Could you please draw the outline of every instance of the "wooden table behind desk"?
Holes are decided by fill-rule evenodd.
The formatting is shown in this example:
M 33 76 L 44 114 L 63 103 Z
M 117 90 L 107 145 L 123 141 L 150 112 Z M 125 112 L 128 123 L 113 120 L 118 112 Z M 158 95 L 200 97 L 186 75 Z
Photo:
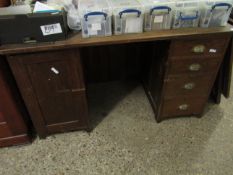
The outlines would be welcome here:
M 1 56 L 0 58 L 0 147 L 16 145 L 22 144 L 29 143 L 31 139 L 30 134 L 30 130 L 31 132 L 29 125 L 30 124 L 27 113 L 16 87 L 13 78 L 5 61 Z

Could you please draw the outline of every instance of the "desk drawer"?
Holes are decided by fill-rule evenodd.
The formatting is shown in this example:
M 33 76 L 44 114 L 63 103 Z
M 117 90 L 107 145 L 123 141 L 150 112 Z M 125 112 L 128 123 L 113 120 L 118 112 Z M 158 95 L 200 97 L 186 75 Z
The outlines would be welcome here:
M 213 57 L 220 56 L 224 55 L 225 51 L 225 47 L 228 43 L 228 41 L 229 39 L 225 37 L 221 37 L 220 39 L 219 37 L 217 38 L 209 39 L 211 38 L 200 39 L 180 40 L 176 40 L 171 42 L 170 57 L 173 59 L 178 59 L 184 56 L 208 56 Z
M 187 59 L 175 60 L 171 60 L 169 64 L 168 73 L 169 75 L 178 74 L 194 74 L 210 73 L 215 72 L 218 68 L 221 60 L 219 59 L 201 59 L 191 58 L 193 59 L 188 58 Z
M 195 76 L 183 75 L 176 77 L 168 77 L 168 78 L 163 81 L 165 81 L 164 90 L 165 93 L 164 94 L 165 98 L 180 96 L 186 95 L 185 96 L 205 97 L 209 94 L 209 92 L 213 78 L 211 74 L 206 74 L 208 75 L 199 76 Z
M 0 123 L 0 138 L 4 138 L 7 137 L 12 136 L 12 134 L 7 124 L 5 123 Z
M 206 99 L 204 98 L 198 98 L 194 96 L 192 97 L 181 97 L 170 99 L 164 100 L 162 108 L 161 113 L 162 118 L 168 118 L 178 116 L 192 115 L 196 115 L 201 114 L 204 108 L 205 102 L 206 104 Z

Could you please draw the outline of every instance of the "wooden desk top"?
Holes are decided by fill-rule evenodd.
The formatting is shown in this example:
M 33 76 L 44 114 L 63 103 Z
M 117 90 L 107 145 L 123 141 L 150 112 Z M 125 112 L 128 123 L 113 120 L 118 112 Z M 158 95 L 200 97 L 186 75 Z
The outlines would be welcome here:
M 184 37 L 192 36 L 193 37 L 201 35 L 220 34 L 227 34 L 225 33 L 233 34 L 233 26 L 227 25 L 226 27 L 208 28 L 198 28 L 176 29 L 159 31 L 145 32 L 140 34 L 116 35 L 111 36 L 107 37 L 87 38 L 82 38 L 81 33 L 79 33 L 71 37 L 66 40 L 54 42 L 45 43 L 27 44 L 14 44 L 4 45 L 0 46 L 0 55 L 4 55 L 13 54 L 33 52 L 53 50 L 73 48 L 77 47 L 92 46 L 103 45 L 118 44 L 148 41 L 164 40 L 171 39 L 176 39 Z

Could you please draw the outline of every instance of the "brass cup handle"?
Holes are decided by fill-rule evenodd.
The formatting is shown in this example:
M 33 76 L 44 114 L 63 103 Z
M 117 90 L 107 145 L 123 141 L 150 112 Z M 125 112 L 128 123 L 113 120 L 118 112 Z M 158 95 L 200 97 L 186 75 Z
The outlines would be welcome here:
M 195 64 L 191 64 L 189 67 L 189 70 L 192 71 L 199 71 L 201 69 L 201 65 L 197 63 L 193 63 Z
M 178 107 L 180 111 L 181 110 L 184 111 L 188 109 L 189 105 L 187 104 L 183 104 Z
M 195 86 L 195 83 L 190 82 L 192 83 L 187 83 L 184 85 L 184 89 L 188 90 L 192 90 Z
M 192 48 L 192 52 L 197 53 L 204 53 L 204 52 L 206 48 L 204 45 L 197 45 Z

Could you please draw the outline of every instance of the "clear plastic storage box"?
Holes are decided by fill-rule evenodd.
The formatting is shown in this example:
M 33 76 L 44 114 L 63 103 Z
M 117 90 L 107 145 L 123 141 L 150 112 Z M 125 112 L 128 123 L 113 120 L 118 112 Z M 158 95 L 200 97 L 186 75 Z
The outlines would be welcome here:
M 199 0 L 185 0 L 181 1 L 176 1 L 175 6 L 174 19 L 173 24 L 173 28 L 183 28 L 194 27 L 198 27 L 200 16 L 200 5 Z
M 86 38 L 86 37 L 99 36 L 108 36 L 112 35 L 111 24 L 112 12 L 108 4 L 107 0 L 79 0 L 79 5 L 78 3 L 79 9 L 79 15 L 81 19 L 82 31 L 82 36 Z
M 143 17 L 144 15 L 143 8 L 139 1 L 135 0 L 109 0 L 109 3 L 112 9 L 113 13 L 113 21 L 114 33 L 117 35 L 127 33 L 139 33 L 143 32 Z
M 201 2 L 202 16 L 201 14 L 200 26 L 203 27 L 213 27 L 224 26 L 226 25 L 230 14 L 232 10 L 233 0 L 224 0 L 220 1 L 212 0 L 204 0 Z
M 175 3 L 174 1 L 168 0 L 142 0 L 140 1 L 144 7 L 144 30 L 146 31 L 157 30 L 166 29 L 170 29 L 172 24 L 173 11 Z

